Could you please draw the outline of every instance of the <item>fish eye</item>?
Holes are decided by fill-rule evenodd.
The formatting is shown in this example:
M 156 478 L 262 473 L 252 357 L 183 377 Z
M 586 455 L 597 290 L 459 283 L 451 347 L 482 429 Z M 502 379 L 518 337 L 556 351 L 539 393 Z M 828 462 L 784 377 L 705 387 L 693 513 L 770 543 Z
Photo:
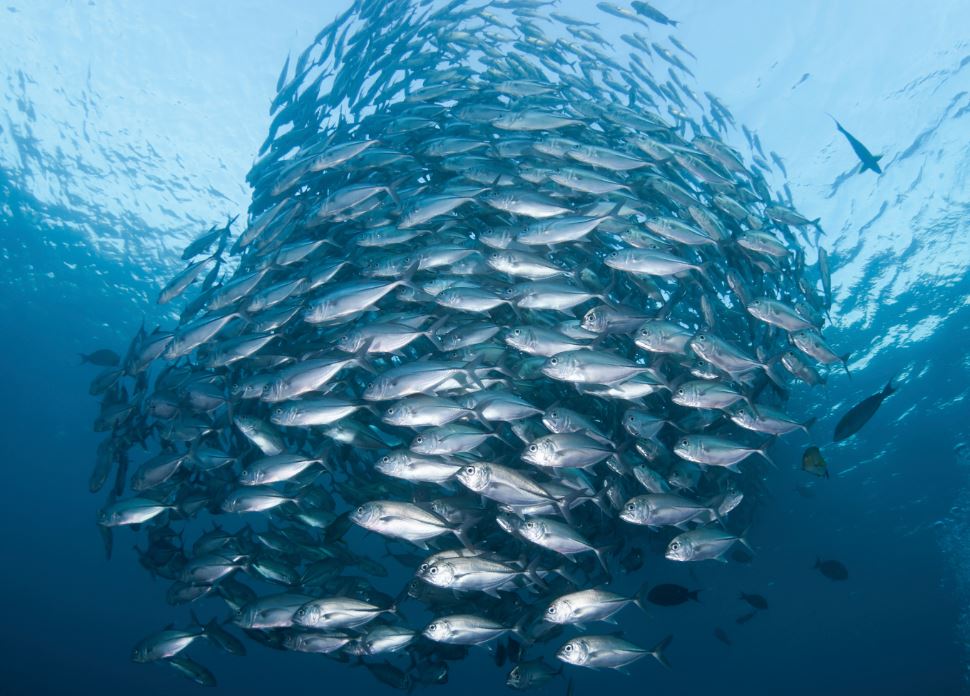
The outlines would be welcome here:
M 389 415 L 393 415 L 395 411 L 396 410 L 392 407 L 390 408 L 388 408 L 386 412 L 388 416 Z
M 433 575 L 437 574 L 438 570 L 439 569 L 435 566 L 431 566 L 429 570 L 430 574 Z
M 683 396 L 685 392 L 686 391 L 682 388 L 680 388 L 677 390 L 677 394 L 681 396 Z
M 275 413 L 276 416 L 282 416 L 283 414 L 283 409 L 281 408 L 277 408 L 274 413 Z
M 557 365 L 558 363 L 558 358 L 554 357 L 553 356 L 550 360 L 550 364 L 553 365 Z
M 565 652 L 571 652 L 573 649 L 573 645 L 571 644 L 567 644 L 564 648 Z
M 424 440 L 422 436 L 418 436 L 415 440 L 416 443 L 419 444 L 423 443 Z
M 699 334 L 698 337 L 698 339 L 702 341 L 706 340 L 706 335 L 704 334 Z
M 554 410 L 550 412 L 550 417 L 554 418 L 558 418 L 560 416 L 559 415 L 558 411 Z
M 682 439 L 680 444 L 685 447 L 688 446 L 689 442 L 686 438 L 684 439 Z
M 547 613 L 552 614 L 556 613 L 556 606 L 552 605 L 548 607 L 547 612 Z
M 538 448 L 537 445 L 533 444 L 529 446 L 529 451 L 532 452 L 536 452 Z
M 474 466 L 469 466 L 465 468 L 465 472 L 470 475 L 475 473 L 475 469 Z
M 680 543 L 675 541 L 671 543 L 671 549 L 675 550 L 680 548 Z
M 385 456 L 382 457 L 382 462 L 385 463 L 385 464 L 390 462 L 390 457 L 385 455 Z
M 517 336 L 521 335 L 521 330 L 519 329 L 514 329 L 513 334 Z
M 628 503 L 626 506 L 627 511 L 631 512 L 635 511 L 635 505 L 632 503 Z
M 249 474 L 248 470 L 244 469 L 241 472 L 241 476 L 245 478 L 246 476 L 247 478 Z
M 433 623 L 429 625 L 428 628 L 429 631 L 433 631 L 437 630 L 437 624 L 435 623 Z
M 534 528 L 536 525 L 537 524 L 533 521 L 528 521 L 525 526 L 529 528 Z
M 363 514 L 364 512 L 364 508 L 363 506 L 359 506 L 356 511 L 358 515 L 359 514 Z

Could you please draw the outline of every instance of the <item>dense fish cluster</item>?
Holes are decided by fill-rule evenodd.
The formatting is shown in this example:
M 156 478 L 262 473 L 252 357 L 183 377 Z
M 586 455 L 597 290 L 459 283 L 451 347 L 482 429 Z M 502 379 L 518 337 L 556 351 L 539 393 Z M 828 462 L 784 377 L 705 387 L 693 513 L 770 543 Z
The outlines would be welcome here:
M 727 559 L 743 541 L 773 438 L 807 428 L 805 404 L 783 406 L 793 381 L 817 384 L 841 359 L 819 332 L 831 300 L 827 262 L 806 269 L 803 247 L 818 226 L 770 194 L 761 165 L 749 168 L 721 138 L 734 121 L 715 97 L 690 90 L 687 49 L 656 37 L 672 20 L 643 2 L 598 7 L 630 24 L 622 58 L 589 22 L 558 13 L 552 3 L 532 0 L 425 2 L 357 0 L 281 75 L 271 134 L 249 176 L 254 192 L 248 225 L 215 227 L 191 244 L 182 258 L 190 262 L 160 293 L 159 302 L 184 301 L 177 326 L 140 331 L 122 359 L 101 351 L 85 358 L 108 366 L 91 388 L 104 399 L 95 430 L 106 432 L 90 487 L 97 492 L 115 475 L 98 522 L 109 548 L 115 527 L 137 528 L 141 564 L 169 582 L 167 601 L 234 618 L 154 632 L 133 649 L 136 662 L 163 661 L 203 685 L 216 679 L 185 650 L 199 638 L 244 655 L 240 634 L 275 649 L 323 654 L 365 668 L 384 683 L 404 689 L 447 681 L 449 663 L 490 642 L 498 663 L 510 663 L 507 686 L 525 690 L 547 683 L 568 666 L 622 669 L 648 655 L 667 665 L 665 635 L 639 646 L 600 624 L 629 605 L 680 603 L 697 595 L 674 584 L 621 593 L 610 583 L 623 574 L 639 587 L 640 566 Z M 744 597 L 757 611 L 765 599 Z

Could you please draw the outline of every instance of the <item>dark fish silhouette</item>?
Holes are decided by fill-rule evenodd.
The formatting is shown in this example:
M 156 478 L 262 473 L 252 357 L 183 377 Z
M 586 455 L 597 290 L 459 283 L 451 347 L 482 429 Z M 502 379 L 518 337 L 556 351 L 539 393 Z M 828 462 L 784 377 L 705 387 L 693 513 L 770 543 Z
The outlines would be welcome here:
M 842 127 L 840 123 L 833 117 L 832 117 L 836 124 L 838 131 L 843 134 L 862 163 L 862 167 L 860 173 L 868 169 L 873 171 L 878 174 L 883 173 L 878 163 L 883 155 L 874 155 L 857 139 Z
M 741 616 L 736 619 L 736 623 L 739 625 L 746 623 L 756 616 L 757 611 L 752 611 L 748 613 Z
M 762 595 L 756 594 L 747 594 L 741 591 L 739 598 L 740 599 L 746 602 L 753 608 L 757 610 L 766 610 L 768 606 L 767 600 Z
M 843 581 L 848 579 L 848 570 L 842 563 L 836 560 L 831 560 L 823 561 L 817 558 L 814 568 L 819 570 L 825 577 L 835 581 Z
M 700 590 L 691 591 L 682 586 L 668 583 L 658 585 L 652 588 L 647 595 L 647 600 L 656 605 L 663 606 L 674 606 L 682 604 L 690 600 L 699 601 L 698 595 Z
M 835 428 L 833 441 L 838 442 L 846 439 L 861 429 L 872 417 L 885 399 L 896 391 L 891 379 L 881 392 L 870 396 L 854 406 L 840 419 Z
M 719 627 L 714 629 L 714 636 L 720 641 L 726 645 L 731 647 L 732 642 L 725 631 Z
M 99 366 L 108 367 L 113 367 L 118 365 L 120 361 L 119 355 L 110 349 L 101 349 L 88 354 L 78 353 L 82 360 L 81 364 L 87 363 Z

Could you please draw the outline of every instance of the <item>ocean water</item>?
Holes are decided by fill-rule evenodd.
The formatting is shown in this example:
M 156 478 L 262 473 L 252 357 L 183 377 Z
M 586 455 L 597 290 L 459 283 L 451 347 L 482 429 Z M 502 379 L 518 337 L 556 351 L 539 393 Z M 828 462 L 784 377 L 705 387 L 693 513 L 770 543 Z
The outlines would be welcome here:
M 565 667 L 577 695 L 607 688 L 621 693 L 952 694 L 967 692 L 970 654 L 970 459 L 963 448 L 970 442 L 970 66 L 970 4 L 945 0 L 924 11 L 902 2 L 813 3 L 736 1 L 654 3 L 681 23 L 673 34 L 693 52 L 694 91 L 712 91 L 787 167 L 769 183 L 776 189 L 787 183 L 798 210 L 822 220 L 824 245 L 832 259 L 834 300 L 827 339 L 850 354 L 851 379 L 835 371 L 824 386 L 796 391 L 819 417 L 812 436 L 826 444 L 841 413 L 894 378 L 900 387 L 856 437 L 824 450 L 832 478 L 816 479 L 799 469 L 805 436 L 784 437 L 771 451 L 779 469 L 768 472 L 749 538 L 756 554 L 751 564 L 675 564 L 649 556 L 641 579 L 703 588 L 700 602 L 670 608 L 650 606 L 649 618 L 624 613 L 624 628 L 644 644 L 671 633 L 670 671 L 648 659 L 633 666 L 633 676 Z M 348 2 L 73 3 L 8 1 L 0 11 L 0 334 L 5 392 L 0 439 L 7 482 L 0 512 L 5 533 L 0 671 L 4 693 L 184 693 L 198 689 L 166 666 L 131 663 L 130 649 L 142 637 L 189 615 L 164 603 L 166 581 L 151 578 L 137 563 L 134 534 L 116 533 L 113 558 L 107 562 L 94 520 L 103 500 L 86 489 L 100 435 L 90 429 L 99 407 L 87 388 L 98 369 L 78 366 L 77 354 L 108 346 L 122 353 L 139 325 L 173 321 L 153 298 L 180 264 L 181 248 L 202 230 L 248 210 L 251 196 L 245 178 L 267 133 L 277 74 L 288 54 L 297 55 Z M 238 694 L 327 691 L 392 693 L 363 670 L 315 656 L 272 651 L 249 642 L 249 656 L 237 659 L 206 645 L 191 648 L 191 655 L 215 673 L 221 690 Z M 484 648 L 452 666 L 448 684 L 430 689 L 488 694 L 504 690 L 505 673 Z M 855 173 L 857 160 L 827 114 L 831 114 L 882 158 L 883 174 Z M 628 31 L 627 24 L 585 2 L 563 0 L 557 10 L 599 23 L 604 34 Z M 770 607 L 742 626 L 738 591 L 763 593 Z M 831 582 L 812 568 L 818 557 L 843 561 L 850 573 L 847 582 Z M 744 133 L 733 129 L 724 138 L 749 157 Z M 207 618 L 227 611 L 214 601 L 199 611 Z M 566 679 L 556 678 L 543 693 L 565 693 Z M 715 626 L 730 634 L 730 648 L 713 637 Z M 651 39 L 668 35 L 664 27 L 653 26 Z

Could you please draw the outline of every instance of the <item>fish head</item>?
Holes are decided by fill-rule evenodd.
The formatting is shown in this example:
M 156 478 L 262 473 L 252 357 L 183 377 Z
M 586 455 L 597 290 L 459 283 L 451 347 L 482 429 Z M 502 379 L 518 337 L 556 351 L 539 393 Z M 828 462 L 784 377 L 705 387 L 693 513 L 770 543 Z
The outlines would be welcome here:
M 504 341 L 510 346 L 518 350 L 525 352 L 529 352 L 533 347 L 535 343 L 533 333 L 527 328 L 521 327 L 517 327 L 509 330 L 504 336 Z M 507 291 L 512 288 L 506 288 Z
M 286 407 L 275 407 L 270 417 L 270 421 L 274 424 L 283 426 L 292 425 L 296 420 L 301 411 L 295 406 L 290 406 Z
M 522 525 L 522 521 L 517 516 L 506 513 L 496 515 L 496 522 L 501 529 L 507 533 L 514 535 L 520 532 Z
M 485 489 L 491 479 L 491 470 L 488 464 L 484 463 L 476 463 L 464 466 L 457 472 L 456 477 L 462 484 L 474 492 L 479 492 Z
M 553 379 L 564 380 L 569 378 L 574 373 L 574 361 L 561 355 L 554 355 L 546 360 L 540 369 L 543 374 Z
M 225 512 L 233 513 L 237 511 L 239 507 L 238 492 L 232 492 L 224 498 L 219 507 Z
M 588 310 L 583 317 L 580 324 L 582 328 L 592 332 L 599 333 L 603 332 L 606 328 L 608 318 L 605 311 L 599 307 Z
M 424 629 L 423 635 L 431 640 L 440 642 L 448 639 L 453 633 L 449 620 L 445 618 L 435 620 Z
M 647 524 L 650 516 L 650 507 L 647 499 L 642 496 L 638 496 L 627 501 L 624 505 L 619 515 L 621 519 L 627 522 L 635 524 Z
M 694 549 L 691 540 L 684 535 L 680 535 L 672 540 L 668 545 L 664 556 L 669 560 L 680 561 L 689 561 L 693 559 L 694 553 Z
M 251 486 L 260 484 L 265 477 L 265 471 L 259 469 L 252 466 L 247 466 L 242 469 L 239 476 L 239 482 L 243 485 L 247 485 Z
M 537 542 L 541 540 L 545 537 L 547 532 L 545 523 L 541 520 L 535 519 L 529 519 L 520 525 L 519 530 L 519 534 L 526 539 L 533 542 Z
M 320 608 L 312 602 L 302 606 L 294 612 L 293 619 L 296 624 L 307 627 L 314 627 L 319 623 L 322 617 Z
M 553 407 L 545 412 L 542 419 L 543 424 L 554 433 L 562 433 L 568 431 L 570 424 L 569 411 L 561 408 Z
M 362 398 L 371 401 L 377 401 L 385 399 L 391 388 L 391 380 L 384 375 L 380 375 L 372 382 L 367 385 L 363 393 Z
M 410 448 L 411 451 L 421 454 L 433 454 L 437 449 L 439 445 L 439 438 L 434 433 L 426 432 L 418 435 L 413 439 Z
M 360 331 L 354 331 L 344 334 L 337 339 L 336 346 L 339 350 L 352 353 L 360 349 L 365 344 L 365 339 Z
M 386 475 L 394 476 L 400 472 L 407 463 L 407 459 L 405 454 L 400 452 L 393 452 L 381 457 L 375 465 L 376 470 Z
M 733 422 L 743 427 L 754 423 L 755 419 L 754 415 L 746 404 L 742 403 L 738 403 L 729 408 L 728 411 L 729 416 Z
M 106 508 L 99 511 L 98 516 L 98 524 L 105 526 L 112 526 L 116 521 L 118 516 L 117 513 L 109 509 Z
M 562 645 L 555 656 L 562 661 L 575 665 L 583 665 L 589 660 L 589 648 L 587 642 L 581 638 L 575 638 Z
M 554 443 L 546 436 L 537 439 L 528 445 L 523 452 L 521 458 L 526 462 L 538 466 L 542 466 L 549 462 L 553 456 L 554 452 Z
M 547 609 L 543 617 L 545 621 L 557 624 L 564 624 L 568 621 L 573 608 L 567 598 L 560 598 L 553 601 Z
M 712 354 L 714 343 L 712 337 L 708 334 L 704 332 L 700 332 L 688 341 L 688 347 L 697 355 L 703 359 L 705 359 Z
M 454 565 L 446 561 L 436 561 L 428 566 L 421 577 L 428 582 L 433 585 L 444 588 L 451 587 L 455 579 L 455 572 Z
M 413 408 L 410 407 L 403 403 L 396 403 L 386 408 L 383 417 L 384 422 L 394 425 L 404 426 L 408 422 L 413 414 Z
M 697 454 L 698 442 L 690 436 L 679 438 L 674 447 L 674 453 L 680 457 L 689 461 L 693 461 Z
M 383 509 L 379 502 L 368 502 L 357 507 L 349 516 L 352 522 L 366 529 L 370 529 L 375 526 L 378 520 L 383 514 Z

